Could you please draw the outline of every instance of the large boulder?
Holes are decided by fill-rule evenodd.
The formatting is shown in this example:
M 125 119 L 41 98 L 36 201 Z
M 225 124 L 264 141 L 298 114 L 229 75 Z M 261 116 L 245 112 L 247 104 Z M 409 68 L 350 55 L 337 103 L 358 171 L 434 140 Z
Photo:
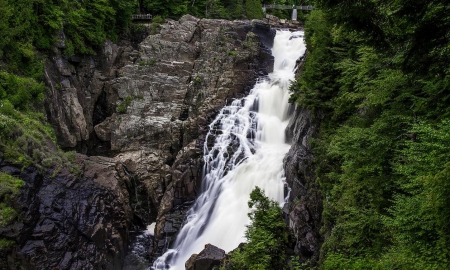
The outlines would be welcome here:
M 187 270 L 207 270 L 218 269 L 222 262 L 226 257 L 225 251 L 211 244 L 207 244 L 203 250 L 198 254 L 193 254 L 187 262 L 186 261 L 185 268 Z

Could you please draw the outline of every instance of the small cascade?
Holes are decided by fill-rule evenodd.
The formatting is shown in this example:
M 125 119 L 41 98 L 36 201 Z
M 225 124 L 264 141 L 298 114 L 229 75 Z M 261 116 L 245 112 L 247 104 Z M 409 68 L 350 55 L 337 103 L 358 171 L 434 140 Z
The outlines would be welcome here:
M 204 178 L 202 184 L 202 193 L 187 214 L 186 221 L 179 233 L 172 248 L 154 262 L 152 269 L 184 269 L 185 263 L 193 253 L 199 253 L 208 242 L 228 252 L 246 240 L 244 236 L 245 230 L 250 221 L 247 215 L 250 210 L 247 203 L 251 192 L 256 186 L 262 188 L 268 197 L 282 204 L 284 203 L 284 184 L 283 159 L 290 147 L 285 140 L 285 130 L 290 116 L 289 93 L 288 89 L 295 76 L 296 60 L 303 56 L 306 49 L 303 39 L 303 32 L 277 31 L 272 52 L 274 59 L 274 71 L 266 78 L 259 81 L 247 97 L 233 101 L 231 105 L 224 107 L 212 123 L 204 145 Z

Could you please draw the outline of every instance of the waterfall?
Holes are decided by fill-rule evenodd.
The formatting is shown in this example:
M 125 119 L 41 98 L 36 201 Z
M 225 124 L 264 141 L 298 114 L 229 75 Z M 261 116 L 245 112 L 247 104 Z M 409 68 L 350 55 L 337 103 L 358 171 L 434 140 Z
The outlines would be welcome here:
M 274 71 L 256 84 L 247 97 L 233 101 L 231 105 L 223 108 L 211 125 L 204 145 L 204 176 L 202 184 L 203 191 L 187 214 L 186 221 L 178 235 L 172 248 L 155 261 L 152 269 L 184 269 L 186 260 L 194 253 L 199 253 L 208 242 L 228 252 L 246 240 L 244 236 L 245 230 L 250 221 L 247 215 L 250 210 L 247 205 L 251 191 L 257 186 L 264 190 L 266 196 L 282 204 L 284 203 L 284 184 L 283 159 L 290 147 L 285 141 L 285 129 L 289 120 L 289 87 L 295 76 L 296 60 L 303 56 L 306 49 L 303 39 L 303 32 L 277 31 L 272 52 L 274 59 Z

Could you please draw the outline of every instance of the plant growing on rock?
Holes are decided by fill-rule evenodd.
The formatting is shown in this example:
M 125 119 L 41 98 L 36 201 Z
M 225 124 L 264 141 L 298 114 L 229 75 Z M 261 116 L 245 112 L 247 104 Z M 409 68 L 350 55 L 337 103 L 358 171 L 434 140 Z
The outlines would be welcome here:
M 122 114 L 127 112 L 127 109 L 128 107 L 135 98 L 136 97 L 131 96 L 127 96 L 119 105 L 117 108 L 117 113 L 118 113 Z

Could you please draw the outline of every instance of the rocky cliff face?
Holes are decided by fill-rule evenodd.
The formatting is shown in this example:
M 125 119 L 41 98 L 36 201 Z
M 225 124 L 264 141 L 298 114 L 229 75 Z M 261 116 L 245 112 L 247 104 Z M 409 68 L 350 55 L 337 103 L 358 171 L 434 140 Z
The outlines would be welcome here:
M 286 215 L 286 220 L 295 235 L 295 246 L 294 253 L 300 255 L 300 261 L 303 263 L 307 262 L 310 266 L 314 266 L 318 261 L 322 238 L 320 234 L 322 206 L 322 198 L 319 190 L 319 186 L 316 181 L 314 167 L 312 163 L 313 157 L 309 143 L 309 139 L 313 138 L 316 134 L 317 130 L 317 123 L 312 116 L 311 112 L 302 108 L 296 108 L 294 113 L 286 130 L 287 138 L 291 141 L 292 145 L 284 160 L 284 168 L 286 176 L 286 180 L 290 188 L 289 201 L 284 207 L 284 211 Z
M 82 168 L 79 175 L 66 173 L 51 177 L 33 169 L 25 174 L 13 166 L 4 164 L 2 170 L 20 177 L 28 183 L 16 202 L 16 209 L 22 209 L 24 220 L 1 230 L 1 236 L 19 239 L 17 248 L 6 255 L 10 261 L 27 262 L 26 267 L 40 269 L 117 269 L 122 267 L 132 225 L 142 228 L 157 221 L 153 252 L 156 257 L 167 248 L 183 221 L 185 212 L 201 190 L 203 143 L 209 124 L 219 109 L 231 99 L 242 95 L 251 88 L 258 77 L 268 73 L 273 61 L 268 49 L 275 33 L 261 21 L 234 21 L 198 19 L 188 15 L 177 21 L 169 20 L 158 29 L 157 34 L 150 35 L 138 45 L 125 41 L 115 44 L 107 41 L 96 56 L 77 56 L 67 57 L 63 55 L 64 42 L 58 42 L 52 55 L 45 63 L 45 77 L 50 89 L 46 102 L 47 117 L 55 128 L 59 143 L 63 148 L 74 149 L 89 156 L 77 155 Z
M 78 176 L 68 172 L 63 172 L 53 176 L 48 172 L 42 172 L 33 167 L 29 167 L 23 170 L 19 167 L 10 164 L 0 163 L 0 170 L 23 180 L 26 184 L 21 190 L 20 195 L 14 199 L 13 206 L 19 212 L 19 216 L 14 223 L 0 229 L 0 237 L 18 243 L 13 249 L 1 250 L 0 255 L 0 269 L 121 269 L 123 259 L 127 250 L 128 234 L 132 212 L 129 206 L 128 195 L 123 187 L 125 183 L 121 182 L 115 170 L 115 164 L 109 158 L 89 158 L 79 155 L 78 160 L 82 166 L 82 172 Z

